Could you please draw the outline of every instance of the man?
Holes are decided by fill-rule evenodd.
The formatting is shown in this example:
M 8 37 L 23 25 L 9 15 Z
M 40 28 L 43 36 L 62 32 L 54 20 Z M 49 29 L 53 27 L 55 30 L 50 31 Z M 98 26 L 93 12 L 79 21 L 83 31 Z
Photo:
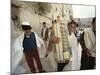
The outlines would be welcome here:
M 57 60 L 56 58 L 57 62 L 58 66 L 57 64 L 57 70 L 60 71 L 62 71 L 64 68 L 66 64 L 71 63 L 72 63 L 71 66 L 72 67 L 68 67 L 67 65 L 66 70 L 79 70 L 80 68 L 80 59 L 81 49 L 80 44 L 79 44 L 75 35 L 76 35 L 76 29 L 77 25 L 76 22 L 69 22 L 68 24 L 68 28 L 69 34 L 67 34 L 67 33 L 64 28 L 65 28 L 64 24 L 58 21 L 56 24 L 55 22 L 52 28 L 53 29 L 51 35 L 51 40 L 50 41 L 52 42 L 49 42 L 53 45 L 50 45 L 50 49 L 52 47 L 55 52 L 56 50 Z M 72 54 L 72 55 L 71 59 L 73 60 L 69 60 L 70 54 L 69 55 L 70 51 Z M 69 48 L 69 43 L 70 45 L 71 51 Z
M 96 52 L 96 18 L 93 18 L 92 23 L 92 29 L 90 29 L 86 31 L 82 34 L 80 40 L 83 51 L 82 49 L 82 55 L 81 66 L 81 70 L 92 69 L 96 68 L 95 67 L 95 64 L 96 60 L 95 62 Z
M 28 22 L 24 22 L 20 25 L 22 26 L 22 30 L 24 31 L 24 35 L 23 33 L 22 35 L 17 38 L 19 39 L 16 39 L 15 44 L 16 42 L 15 49 L 18 50 L 22 50 L 23 48 L 23 53 L 24 53 L 26 61 L 32 73 L 36 73 L 37 72 L 36 69 L 34 61 L 35 60 L 37 65 L 37 70 L 38 68 L 39 72 L 43 72 L 43 70 L 39 55 L 38 51 L 40 51 L 38 49 L 43 46 L 43 42 L 38 36 L 36 33 L 31 31 L 32 27 L 31 26 Z M 33 59 L 34 57 L 34 60 Z
M 46 22 L 43 22 L 42 26 L 43 24 L 43 27 L 41 33 L 41 35 L 44 41 L 47 41 L 48 37 L 48 29 L 46 25 Z
M 59 30 L 61 29 L 56 29 L 59 27 L 60 28 L 60 22 L 61 24 L 60 16 L 57 16 L 57 21 L 53 23 L 53 24 L 50 30 L 49 40 L 48 47 L 48 52 L 49 50 L 48 56 L 50 60 L 51 66 L 53 67 L 54 71 L 58 70 L 57 66 L 60 61 L 63 61 L 63 55 L 62 57 L 63 52 L 62 54 L 62 48 L 60 46 L 61 42 L 60 44 L 60 38 L 56 33 L 61 31 Z M 60 34 L 61 34 L 62 33 L 60 33 Z M 55 63 L 55 64 L 54 65 L 54 63 Z
M 57 21 L 54 23 L 53 24 L 52 28 L 50 41 L 49 44 L 49 50 L 50 48 L 52 52 L 54 50 L 55 57 L 52 58 L 56 60 L 57 67 L 57 71 L 62 71 L 65 65 L 68 64 L 69 60 L 68 62 L 69 58 L 69 57 L 70 56 L 65 54 L 67 53 L 68 54 L 68 50 L 67 52 L 68 48 L 68 38 L 67 37 L 68 35 L 65 30 L 65 25 L 60 18 L 60 16 L 57 16 Z
M 42 23 L 43 27 L 41 32 L 41 36 L 44 42 L 46 49 L 46 58 L 48 54 L 48 49 L 47 48 L 48 44 L 48 40 L 49 28 L 47 26 L 46 22 L 44 22 Z

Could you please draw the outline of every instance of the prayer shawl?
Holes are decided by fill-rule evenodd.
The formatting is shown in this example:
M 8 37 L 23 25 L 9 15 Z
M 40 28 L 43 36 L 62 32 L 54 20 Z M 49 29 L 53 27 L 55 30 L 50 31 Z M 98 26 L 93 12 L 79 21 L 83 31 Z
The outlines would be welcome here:
M 86 49 L 87 47 L 89 51 L 94 58 L 96 55 L 96 38 L 94 32 L 93 33 L 92 29 L 88 29 L 90 30 L 85 31 L 84 38 Z

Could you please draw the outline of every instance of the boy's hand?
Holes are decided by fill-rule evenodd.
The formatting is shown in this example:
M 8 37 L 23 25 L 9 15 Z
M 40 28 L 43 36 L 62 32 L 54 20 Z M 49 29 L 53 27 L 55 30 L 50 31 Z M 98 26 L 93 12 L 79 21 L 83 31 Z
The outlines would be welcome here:
M 44 56 L 47 57 L 49 55 L 47 54 Z

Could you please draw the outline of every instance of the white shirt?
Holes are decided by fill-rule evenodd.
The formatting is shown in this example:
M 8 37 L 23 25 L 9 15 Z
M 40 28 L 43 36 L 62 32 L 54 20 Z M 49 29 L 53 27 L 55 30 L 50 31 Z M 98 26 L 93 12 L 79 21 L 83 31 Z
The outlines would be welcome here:
M 47 27 L 43 28 L 43 40 L 45 37 L 45 33 L 47 28 L 45 28 Z
M 71 64 L 72 68 L 71 66 L 72 69 L 70 70 L 79 70 L 80 69 L 81 61 L 81 52 L 82 50 L 80 44 L 78 44 L 77 39 L 74 34 L 72 34 L 68 36 L 69 40 L 69 45 L 71 49 L 72 53 L 72 57 L 70 61 L 71 63 L 72 61 L 72 66 Z

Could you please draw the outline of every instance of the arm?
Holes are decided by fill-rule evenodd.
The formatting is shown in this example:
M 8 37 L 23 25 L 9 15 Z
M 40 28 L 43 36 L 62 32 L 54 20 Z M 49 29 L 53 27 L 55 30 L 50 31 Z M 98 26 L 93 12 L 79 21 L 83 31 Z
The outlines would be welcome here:
M 79 42 L 80 40 L 80 44 L 82 48 L 82 50 L 86 51 L 87 55 L 90 56 L 91 55 L 88 49 L 85 44 L 84 37 L 84 32 L 83 32 L 80 37 Z
M 41 37 L 43 37 L 43 27 L 41 30 Z
M 96 43 L 95 39 L 96 41 L 95 36 L 92 30 L 88 30 L 87 32 L 86 30 L 84 37 L 85 45 L 88 49 L 88 50 L 92 56 L 96 56 L 95 55 L 96 51 L 95 53 L 96 49 Z

